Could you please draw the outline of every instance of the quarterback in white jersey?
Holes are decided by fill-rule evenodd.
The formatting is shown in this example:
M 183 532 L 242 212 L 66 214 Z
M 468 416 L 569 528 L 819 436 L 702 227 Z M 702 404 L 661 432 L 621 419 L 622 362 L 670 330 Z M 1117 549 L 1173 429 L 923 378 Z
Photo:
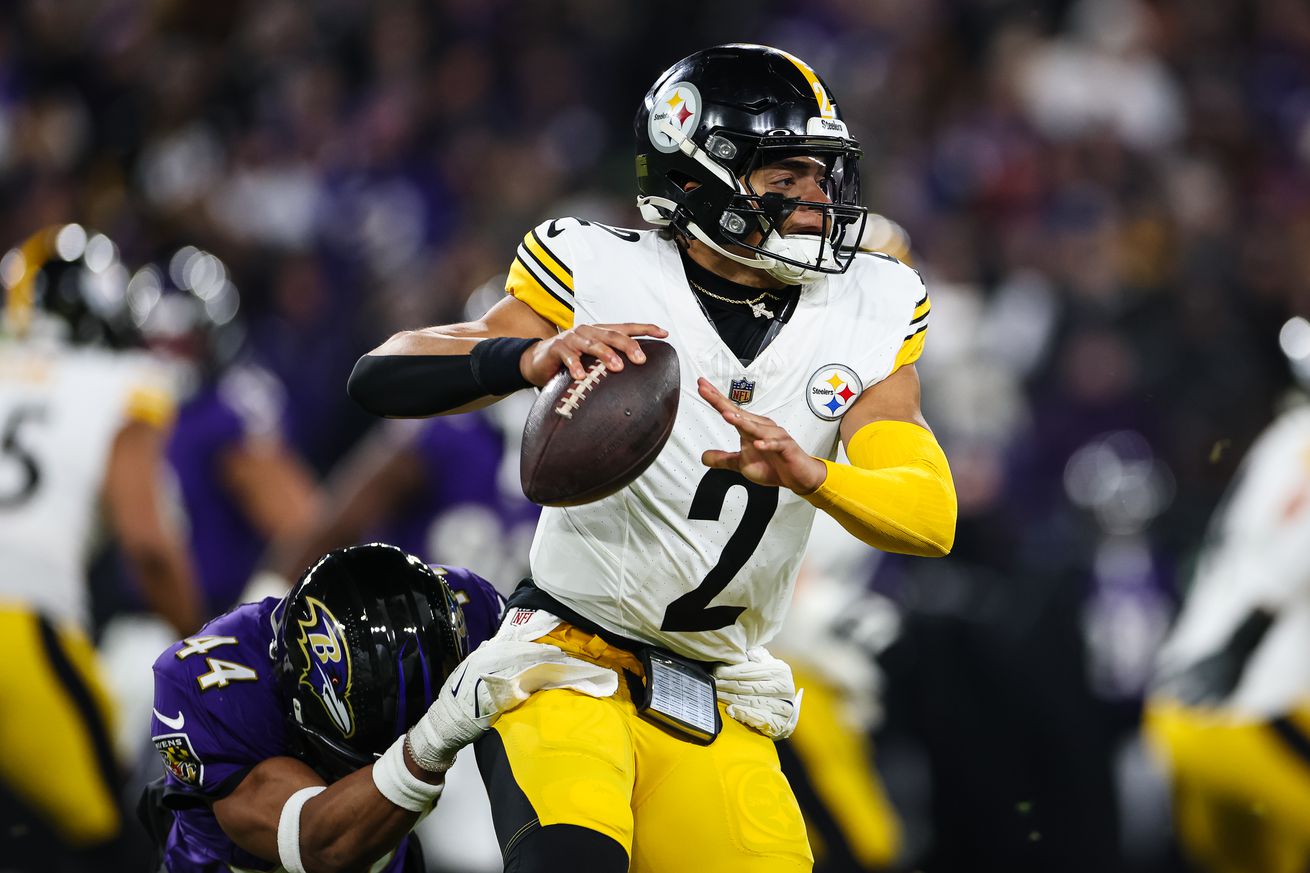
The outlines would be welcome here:
M 531 556 L 533 579 L 540 588 L 607 629 L 703 661 L 732 661 L 777 634 L 807 540 L 816 507 L 791 490 L 758 485 L 702 463 L 703 453 L 736 443 L 737 432 L 718 410 L 698 397 L 698 375 L 728 396 L 736 385 L 743 409 L 774 420 L 808 455 L 835 460 L 842 418 L 864 392 L 916 359 L 923 346 L 930 300 L 917 273 L 894 259 L 860 253 L 845 273 L 824 277 L 804 289 L 787 325 L 758 357 L 743 365 L 696 303 L 675 244 L 654 231 L 616 230 L 571 218 L 544 222 L 526 237 L 510 276 L 510 293 L 565 330 L 581 324 L 612 324 L 627 320 L 661 325 L 679 355 L 683 397 L 670 439 L 652 466 L 628 488 L 592 504 L 543 510 Z
M 0 698 L 7 702 L 0 720 L 0 784 L 59 837 L 56 846 L 36 836 L 16 839 L 9 856 L 22 870 L 35 852 L 41 869 L 58 868 L 60 851 L 73 852 L 96 869 L 118 869 L 123 816 L 117 799 L 119 775 L 110 740 L 112 708 L 87 635 L 89 615 L 85 565 L 104 526 L 138 572 L 144 601 L 183 633 L 199 627 L 199 602 L 181 539 L 161 507 L 162 446 L 175 404 L 165 377 L 145 355 L 121 349 L 127 272 L 108 238 L 71 224 L 40 231 L 0 260 L 5 319 L 0 337 L 0 656 L 17 667 L 0 677 Z
M 379 415 L 429 415 L 471 409 L 522 388 L 542 386 L 562 368 L 581 380 L 584 353 L 616 370 L 645 361 L 635 336 L 664 338 L 679 354 L 683 396 L 670 438 L 651 467 L 626 489 L 589 505 L 543 511 L 531 556 L 532 582 L 515 592 L 501 633 L 545 642 L 633 677 L 608 699 L 551 691 L 538 694 L 501 719 L 477 747 L 508 869 L 556 870 L 562 852 L 594 870 L 809 870 L 812 862 L 801 815 L 769 740 L 790 734 L 800 709 L 789 668 L 763 648 L 781 623 L 817 507 L 869 545 L 918 555 L 943 556 L 953 544 L 956 502 L 947 461 L 920 413 L 916 371 L 931 305 L 918 275 L 892 258 L 855 251 L 868 214 L 859 203 L 858 143 L 851 137 L 826 84 L 801 59 L 765 46 L 726 44 L 695 53 L 667 70 L 647 93 L 636 118 L 638 206 L 658 231 L 628 231 L 573 218 L 547 221 L 526 235 L 510 270 L 506 296 L 477 321 L 399 333 L 357 363 L 349 388 L 357 402 Z M 840 442 L 851 463 L 834 462 Z
M 1180 616 L 1160 655 L 1155 688 L 1147 705 L 1146 727 L 1173 781 L 1176 824 L 1182 846 L 1194 860 L 1216 873 L 1247 870 L 1300 873 L 1310 858 L 1310 652 L 1310 422 L 1310 407 L 1303 403 L 1285 411 L 1257 440 L 1242 464 L 1237 479 L 1216 514 Z

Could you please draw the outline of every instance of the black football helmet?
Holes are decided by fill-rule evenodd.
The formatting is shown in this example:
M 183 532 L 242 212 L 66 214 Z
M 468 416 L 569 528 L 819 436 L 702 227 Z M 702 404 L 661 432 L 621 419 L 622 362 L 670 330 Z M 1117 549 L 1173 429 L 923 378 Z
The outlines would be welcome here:
M 243 344 L 245 333 L 239 316 L 240 296 L 223 262 L 215 255 L 192 246 L 184 246 L 167 257 L 148 264 L 133 274 L 126 287 L 127 305 L 134 325 L 149 349 L 194 367 L 202 379 L 220 371 L 236 357 Z
M 854 258 L 867 214 L 859 202 L 859 145 L 850 135 L 827 86 L 807 64 L 786 52 L 760 45 L 729 44 L 698 51 L 664 71 L 646 95 L 636 117 L 638 205 L 645 220 L 695 238 L 731 260 L 764 270 L 785 282 L 812 282 L 825 275 L 845 272 Z M 749 175 L 762 166 L 798 155 L 824 162 L 822 187 L 828 202 L 804 201 L 774 193 L 761 194 L 749 188 Z M 824 235 L 781 235 L 783 223 L 792 212 L 801 207 L 822 212 Z
M 133 329 L 126 307 L 127 269 L 121 261 L 118 247 L 105 235 L 74 223 L 45 227 L 0 258 L 0 284 L 4 291 L 4 332 L 11 336 L 44 336 L 77 345 L 93 345 L 114 348 L 129 348 L 139 345 L 140 337 Z
M 298 739 L 296 752 L 328 781 L 338 779 L 372 762 L 427 711 L 448 675 L 468 652 L 462 611 L 441 573 L 395 546 L 377 543 L 344 548 L 328 553 L 306 571 L 272 616 L 277 628 L 272 650 L 293 736 Z

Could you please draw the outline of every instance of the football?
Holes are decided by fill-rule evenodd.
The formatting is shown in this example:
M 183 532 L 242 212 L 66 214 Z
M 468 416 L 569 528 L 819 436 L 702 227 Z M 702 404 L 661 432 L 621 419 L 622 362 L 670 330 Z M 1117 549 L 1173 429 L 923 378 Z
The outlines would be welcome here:
M 571 506 L 592 502 L 617 492 L 643 473 L 659 453 L 671 433 L 679 404 L 680 374 L 676 351 L 668 343 L 652 339 L 639 339 L 647 361 L 639 365 L 626 361 L 622 371 L 610 371 L 598 359 L 584 355 L 581 361 L 588 374 L 578 381 L 563 369 L 543 387 L 526 419 L 521 451 L 521 483 L 526 498 L 546 506 Z

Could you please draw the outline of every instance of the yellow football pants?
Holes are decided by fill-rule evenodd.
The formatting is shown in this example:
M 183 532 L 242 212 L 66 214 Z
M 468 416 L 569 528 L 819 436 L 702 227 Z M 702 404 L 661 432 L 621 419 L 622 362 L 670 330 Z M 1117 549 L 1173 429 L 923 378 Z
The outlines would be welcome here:
M 805 828 L 797 802 L 782 772 L 772 741 L 721 714 L 724 727 L 713 744 L 703 746 L 684 740 L 638 716 L 624 680 L 613 697 L 598 699 L 563 689 L 541 692 L 499 719 L 494 728 L 502 742 L 514 781 L 532 808 L 523 828 L 570 823 L 610 836 L 626 850 L 633 873 L 736 873 L 802 873 L 813 868 Z M 623 672 L 642 673 L 633 654 L 610 646 L 602 639 L 565 624 L 539 640 L 558 646 L 573 655 Z M 508 852 L 514 835 L 499 835 Z
M 57 629 L 34 613 L 12 604 L 0 605 L 0 661 L 10 666 L 0 676 L 0 778 L 16 797 L 47 822 L 68 845 L 85 849 L 117 836 L 122 823 L 112 787 L 117 779 L 110 740 L 111 703 L 96 671 L 93 647 L 80 631 L 66 627 Z
M 1149 703 L 1145 723 L 1150 742 L 1169 769 L 1173 783 L 1175 828 L 1184 851 L 1211 873 L 1304 873 L 1310 863 L 1310 703 L 1281 718 L 1270 721 L 1242 720 L 1222 711 L 1189 708 L 1172 701 L 1158 700 Z
M 785 768 L 798 795 L 816 860 L 816 869 L 824 869 L 825 862 L 845 868 L 853 864 L 866 871 L 887 868 L 898 858 L 901 842 L 900 823 L 883 790 L 873 763 L 873 748 L 867 737 L 847 724 L 841 713 L 842 699 L 837 689 L 802 667 L 792 666 L 796 687 L 805 689 L 801 718 L 793 736 L 779 744 L 780 755 L 790 756 Z

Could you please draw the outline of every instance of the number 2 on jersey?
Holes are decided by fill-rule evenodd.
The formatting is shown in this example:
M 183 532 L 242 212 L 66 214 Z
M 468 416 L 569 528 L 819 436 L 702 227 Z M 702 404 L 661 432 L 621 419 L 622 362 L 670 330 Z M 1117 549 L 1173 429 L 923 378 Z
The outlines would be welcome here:
M 776 510 L 779 499 L 778 488 L 750 482 L 738 472 L 724 469 L 710 469 L 701 480 L 694 495 L 688 518 L 692 520 L 718 521 L 728 493 L 733 487 L 740 486 L 746 490 L 747 500 L 745 511 L 736 529 L 726 543 L 718 561 L 697 587 L 674 600 L 667 608 L 661 627 L 664 631 L 709 631 L 732 625 L 746 607 L 724 605 L 709 607 L 710 601 L 724 590 L 749 559 L 762 540 L 765 531 Z

